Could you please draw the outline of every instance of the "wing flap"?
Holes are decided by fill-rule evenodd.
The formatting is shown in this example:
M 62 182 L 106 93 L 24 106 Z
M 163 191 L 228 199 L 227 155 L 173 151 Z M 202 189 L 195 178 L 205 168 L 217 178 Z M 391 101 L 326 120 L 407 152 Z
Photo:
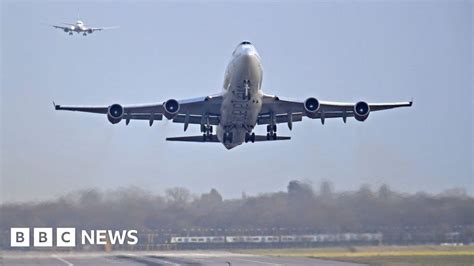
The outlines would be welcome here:
M 270 124 L 271 120 L 271 118 L 270 114 L 263 114 L 258 117 L 257 124 L 261 125 L 262 124 Z M 277 124 L 282 123 L 288 123 L 289 119 L 289 118 L 288 114 L 278 114 L 276 115 L 275 116 L 275 121 Z M 292 122 L 298 122 L 302 121 L 303 114 L 301 113 L 293 113 L 292 116 Z
M 203 116 L 199 115 L 189 115 L 189 119 L 188 123 L 191 124 L 201 124 L 201 123 Z M 178 123 L 185 123 L 186 117 L 186 115 L 184 115 L 178 114 L 173 120 L 173 122 Z M 219 123 L 219 117 L 215 116 L 209 116 L 209 124 L 212 125 L 218 125 Z
M 142 113 L 133 113 L 127 114 L 126 112 L 123 117 L 123 119 L 136 120 L 149 120 L 147 121 L 154 120 L 161 120 L 163 119 L 163 115 L 161 114 L 153 114 L 153 116 L 150 115 L 152 114 Z

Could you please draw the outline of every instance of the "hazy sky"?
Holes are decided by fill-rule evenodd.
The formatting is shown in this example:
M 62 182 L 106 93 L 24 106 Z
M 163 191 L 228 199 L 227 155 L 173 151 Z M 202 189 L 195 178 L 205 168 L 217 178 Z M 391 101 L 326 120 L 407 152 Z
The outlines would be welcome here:
M 239 197 L 243 191 L 248 194 L 284 190 L 291 179 L 305 179 L 317 185 L 323 178 L 332 181 L 337 190 L 356 189 L 365 182 L 375 187 L 385 182 L 395 189 L 411 192 L 421 191 L 438 192 L 448 188 L 461 187 L 473 194 L 473 98 L 472 1 L 338 1 L 334 3 L 297 1 L 229 2 L 105 2 L 1 1 L 2 84 L 1 88 L 1 197 L 4 202 L 46 199 L 75 190 L 94 187 L 108 189 L 133 185 L 158 193 L 175 186 L 183 186 L 199 193 L 215 188 L 227 198 Z M 190 98 L 220 92 L 223 81 L 224 69 L 236 45 L 244 39 L 252 41 L 262 57 L 264 69 L 263 91 L 285 98 L 303 100 L 312 95 L 321 100 L 346 101 L 398 101 L 414 99 L 414 107 L 374 113 L 363 123 L 350 119 L 346 125 L 340 119 L 328 120 L 323 127 L 319 120 L 306 119 L 290 132 L 284 124 L 279 127 L 279 135 L 292 135 L 292 141 L 242 145 L 229 151 L 219 144 L 167 143 L 165 137 L 199 134 L 199 126 L 193 126 L 184 134 L 183 125 L 164 121 L 149 128 L 147 120 L 111 125 L 103 115 L 54 111 L 51 101 L 62 104 L 95 104 L 161 102 L 170 98 Z M 78 10 L 84 23 L 96 26 L 120 26 L 120 29 L 95 33 L 86 37 L 79 35 L 69 36 L 42 23 L 75 22 Z M 266 133 L 263 125 L 256 133 Z

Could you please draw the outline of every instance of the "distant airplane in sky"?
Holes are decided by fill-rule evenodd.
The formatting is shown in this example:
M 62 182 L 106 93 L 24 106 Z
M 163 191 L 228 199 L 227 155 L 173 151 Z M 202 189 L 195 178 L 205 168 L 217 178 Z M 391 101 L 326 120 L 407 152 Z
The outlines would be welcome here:
M 283 140 L 287 140 L 291 137 L 283 136 L 277 136 L 277 124 L 286 123 L 291 131 L 293 123 L 301 121 L 304 116 L 313 119 L 320 119 L 323 125 L 326 118 L 342 118 L 345 124 L 347 117 L 353 117 L 360 122 L 367 119 L 370 112 L 400 107 L 412 106 L 412 102 L 378 103 L 369 103 L 362 101 L 355 103 L 348 103 L 321 101 L 312 97 L 308 98 L 304 101 L 289 101 L 273 95 L 267 95 L 262 92 L 262 67 L 261 60 L 254 46 L 249 41 L 243 41 L 235 49 L 226 70 L 222 92 L 217 94 L 188 100 L 182 100 L 170 99 L 162 103 L 131 105 L 114 104 L 107 106 L 67 106 L 54 104 L 56 110 L 64 110 L 106 114 L 109 121 L 114 125 L 124 119 L 127 126 L 131 120 L 148 120 L 150 127 L 155 120 L 162 120 L 163 116 L 176 123 L 183 123 L 185 132 L 190 124 L 199 124 L 203 135 L 166 138 L 170 141 L 205 142 L 221 142 L 228 150 L 246 142 L 252 142 Z M 255 135 L 253 131 L 256 125 L 267 125 L 267 135 Z M 213 132 L 213 126 L 217 127 L 215 136 Z
M 65 25 L 66 26 L 58 25 L 50 25 L 55 28 L 61 29 L 65 32 L 70 34 L 68 35 L 73 35 L 74 32 L 79 33 L 77 34 L 83 33 L 83 36 L 86 36 L 87 34 L 91 34 L 96 31 L 98 31 L 110 29 L 114 29 L 119 28 L 115 26 L 113 27 L 89 27 L 85 25 L 83 21 L 79 20 L 78 20 L 74 23 L 61 23 Z

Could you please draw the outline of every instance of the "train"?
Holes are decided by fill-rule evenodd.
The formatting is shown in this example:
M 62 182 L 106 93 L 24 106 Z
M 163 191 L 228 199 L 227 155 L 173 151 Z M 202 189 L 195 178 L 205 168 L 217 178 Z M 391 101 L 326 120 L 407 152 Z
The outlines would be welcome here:
M 211 244 L 254 243 L 321 243 L 344 242 L 381 242 L 383 238 L 383 233 L 341 233 L 339 234 L 323 234 L 301 235 L 274 235 L 248 236 L 178 236 L 170 238 L 170 244 Z

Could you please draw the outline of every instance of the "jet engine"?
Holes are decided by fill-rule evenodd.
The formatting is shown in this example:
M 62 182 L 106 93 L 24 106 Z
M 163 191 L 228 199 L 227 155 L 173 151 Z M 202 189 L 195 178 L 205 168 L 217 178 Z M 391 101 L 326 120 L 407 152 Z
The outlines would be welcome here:
M 361 122 L 366 120 L 368 118 L 370 111 L 370 107 L 367 102 L 361 101 L 354 105 L 354 116 L 356 120 L 361 121 Z
M 110 123 L 111 122 L 112 124 L 116 124 L 118 123 L 122 120 L 124 113 L 124 108 L 119 104 L 112 104 L 112 105 L 108 107 L 107 117 Z
M 315 98 L 311 97 L 306 100 L 305 99 L 304 105 L 305 111 L 306 111 L 308 116 L 311 117 L 315 115 L 319 109 L 320 105 L 319 101 Z
M 70 29 L 68 28 L 64 28 L 64 32 L 66 32 L 66 33 L 70 31 Z
M 163 104 L 164 110 L 164 115 L 167 119 L 171 119 L 175 117 L 178 113 L 180 108 L 180 105 L 178 101 L 174 99 L 169 99 Z
M 92 29 L 88 29 L 87 32 L 87 33 L 92 34 L 93 32 L 93 30 Z

